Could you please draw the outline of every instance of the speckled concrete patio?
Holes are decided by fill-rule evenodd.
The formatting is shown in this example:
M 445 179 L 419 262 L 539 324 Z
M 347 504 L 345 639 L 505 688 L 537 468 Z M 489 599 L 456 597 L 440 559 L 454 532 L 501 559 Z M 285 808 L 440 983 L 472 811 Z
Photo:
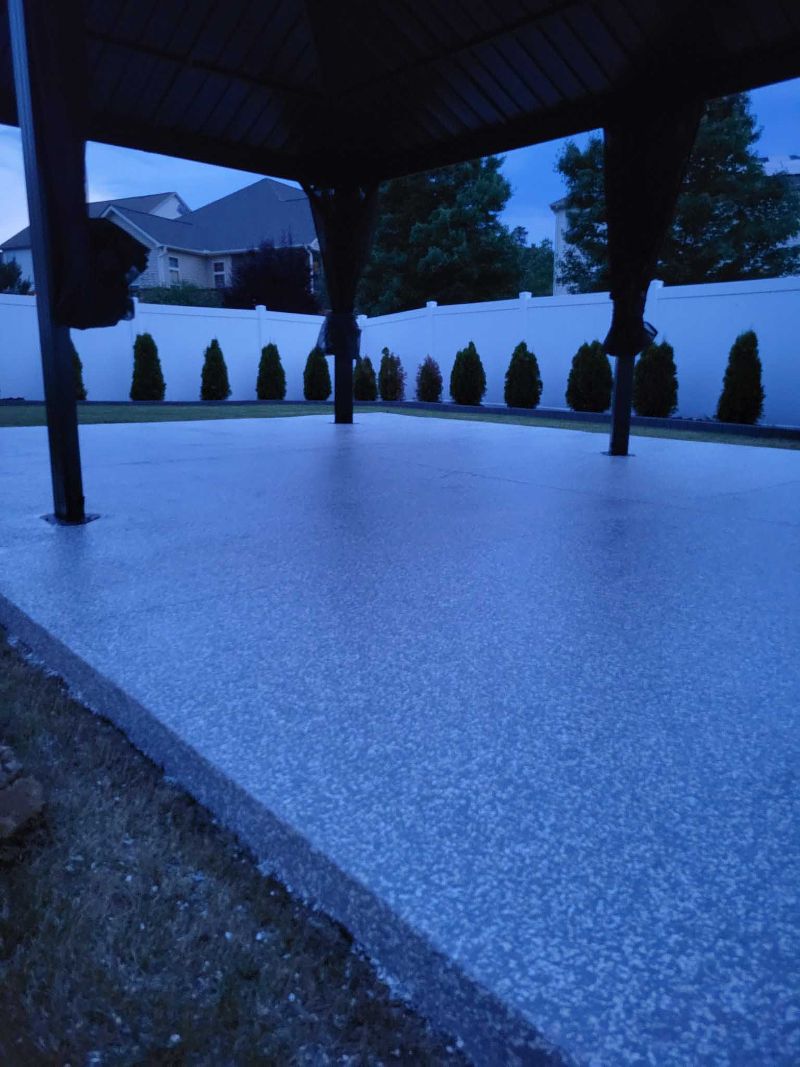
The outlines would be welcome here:
M 340 917 L 421 1008 L 458 1033 L 480 1063 L 540 1062 L 536 1042 L 571 1062 L 596 1065 L 786 1065 L 800 1063 L 800 934 L 798 930 L 798 713 L 800 697 L 800 452 L 634 438 L 634 458 L 609 459 L 604 438 L 586 433 L 373 414 L 340 428 L 327 416 L 273 420 L 84 427 L 82 437 L 88 507 L 102 518 L 82 528 L 56 528 L 40 520 L 50 501 L 44 429 L 0 429 L 0 620 L 247 839 L 270 868 Z

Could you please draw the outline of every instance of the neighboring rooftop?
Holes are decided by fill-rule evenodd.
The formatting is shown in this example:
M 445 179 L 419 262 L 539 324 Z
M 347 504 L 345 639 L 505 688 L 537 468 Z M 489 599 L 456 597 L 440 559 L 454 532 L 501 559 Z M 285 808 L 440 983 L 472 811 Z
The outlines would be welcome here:
M 277 244 L 308 245 L 315 241 L 316 235 L 307 198 L 301 189 L 270 178 L 265 178 L 191 212 L 177 193 L 163 193 L 94 202 L 88 205 L 90 217 L 112 216 L 116 213 L 148 236 L 154 244 L 200 252 L 244 251 L 256 247 L 267 239 Z M 31 247 L 28 227 L 1 244 L 3 252 Z M 173 212 L 162 214 L 163 205 L 173 197 L 177 202 Z
M 761 161 L 767 174 L 785 173 L 791 176 L 796 176 L 800 177 L 800 155 L 794 154 L 788 155 L 776 155 L 765 157 L 761 157 Z

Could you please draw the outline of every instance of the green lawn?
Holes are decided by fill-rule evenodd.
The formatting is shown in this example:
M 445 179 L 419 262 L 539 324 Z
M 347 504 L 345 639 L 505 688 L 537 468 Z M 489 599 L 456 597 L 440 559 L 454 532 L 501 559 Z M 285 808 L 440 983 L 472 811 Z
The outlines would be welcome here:
M 289 417 L 325 414 L 332 415 L 331 406 L 322 404 L 238 404 L 234 402 L 216 405 L 102 404 L 80 404 L 78 410 L 81 424 L 184 421 Z M 355 412 L 360 413 L 390 410 L 394 413 L 416 418 L 439 418 L 553 428 L 592 433 L 609 434 L 608 423 L 502 414 L 443 411 L 416 408 L 355 405 Z M 800 440 L 703 432 L 677 429 L 645 428 L 633 426 L 631 436 L 652 437 L 775 448 L 800 449 Z M 45 425 L 45 410 L 42 404 L 0 405 L 0 427 L 34 426 Z

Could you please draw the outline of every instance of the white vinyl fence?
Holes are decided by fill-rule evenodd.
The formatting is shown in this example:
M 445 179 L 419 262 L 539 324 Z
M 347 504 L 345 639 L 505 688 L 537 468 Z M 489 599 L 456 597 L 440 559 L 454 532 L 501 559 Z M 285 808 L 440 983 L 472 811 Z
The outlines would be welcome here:
M 425 308 L 369 319 L 362 316 L 362 354 L 370 356 L 377 367 L 384 345 L 400 356 L 407 373 L 406 398 L 413 398 L 417 366 L 429 354 L 439 362 L 445 381 L 444 400 L 455 352 L 474 340 L 488 376 L 485 403 L 502 404 L 504 375 L 513 349 L 523 338 L 538 357 L 543 382 L 542 407 L 565 407 L 564 392 L 572 358 L 581 343 L 606 336 L 612 309 L 607 294 L 565 295 L 538 299 L 523 294 L 513 300 Z M 651 287 L 645 316 L 674 347 L 679 379 L 679 414 L 689 417 L 714 416 L 730 348 L 739 332 L 753 328 L 758 336 L 766 396 L 763 423 L 800 425 L 800 277 L 667 288 L 655 281 Z M 306 358 L 318 335 L 321 317 L 271 312 L 138 304 L 135 320 L 107 329 L 72 332 L 84 366 L 84 378 L 90 400 L 126 400 L 130 389 L 133 341 L 137 333 L 150 332 L 157 344 L 166 383 L 166 400 L 198 400 L 204 350 L 214 336 L 219 340 L 228 368 L 233 400 L 254 400 L 260 348 L 271 340 L 277 344 L 287 376 L 287 400 L 302 400 L 302 374 Z M 19 396 L 38 401 L 43 397 L 34 297 L 0 295 L 0 397 Z

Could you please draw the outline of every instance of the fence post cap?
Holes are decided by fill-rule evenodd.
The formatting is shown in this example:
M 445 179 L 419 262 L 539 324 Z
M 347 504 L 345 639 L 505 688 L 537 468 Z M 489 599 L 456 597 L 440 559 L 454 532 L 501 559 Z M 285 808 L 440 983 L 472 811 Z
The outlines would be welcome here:
M 426 301 L 426 308 L 431 309 L 435 308 L 438 306 L 438 302 L 434 300 L 430 301 Z
M 519 293 L 519 299 L 522 301 L 526 301 L 532 298 L 532 293 L 529 291 L 523 291 Z

